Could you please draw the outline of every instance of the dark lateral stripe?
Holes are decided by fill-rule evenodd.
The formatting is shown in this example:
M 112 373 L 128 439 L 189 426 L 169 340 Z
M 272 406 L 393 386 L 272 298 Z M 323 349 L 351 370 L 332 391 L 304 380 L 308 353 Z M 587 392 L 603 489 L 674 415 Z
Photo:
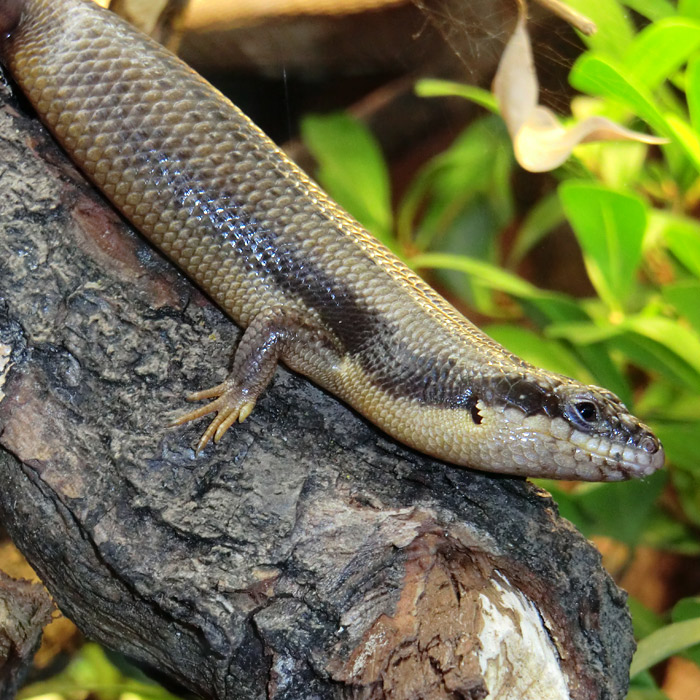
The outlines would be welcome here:
M 408 345 L 398 328 L 360 300 L 352 289 L 311 262 L 292 241 L 262 227 L 255 218 L 246 216 L 229 193 L 219 193 L 212 198 L 206 188 L 187 173 L 179 172 L 172 159 L 164 155 L 159 158 L 151 152 L 143 155 L 181 205 L 209 222 L 220 238 L 222 247 L 231 246 L 235 254 L 263 278 L 269 280 L 287 296 L 316 311 L 324 324 L 337 338 L 347 353 L 358 361 L 372 383 L 391 396 L 397 398 L 418 399 L 429 406 L 472 409 L 479 398 L 499 399 L 518 406 L 528 414 L 545 410 L 548 396 L 521 377 L 500 376 L 484 381 L 473 378 L 451 348 L 437 354 L 434 346 L 423 351 Z
M 561 415 L 561 411 L 557 397 L 552 393 L 551 388 L 541 386 L 523 374 L 501 374 L 484 381 L 481 388 L 482 394 L 487 400 L 495 400 L 520 409 L 527 415 L 542 413 L 552 417 Z
M 294 241 L 281 238 L 276 232 L 263 228 L 255 218 L 245 216 L 231 194 L 219 193 L 213 198 L 205 187 L 188 174 L 180 172 L 171 159 L 164 155 L 157 159 L 147 152 L 143 157 L 148 158 L 155 171 L 161 174 L 163 186 L 167 186 L 182 206 L 211 222 L 211 230 L 218 235 L 222 248 L 229 246 L 235 251 L 236 256 L 263 278 L 269 280 L 287 296 L 301 302 L 306 308 L 313 309 L 319 314 L 323 322 L 336 336 L 347 353 L 358 356 L 379 337 L 392 336 L 392 330 L 380 314 L 359 300 L 351 288 L 327 274 L 300 251 Z

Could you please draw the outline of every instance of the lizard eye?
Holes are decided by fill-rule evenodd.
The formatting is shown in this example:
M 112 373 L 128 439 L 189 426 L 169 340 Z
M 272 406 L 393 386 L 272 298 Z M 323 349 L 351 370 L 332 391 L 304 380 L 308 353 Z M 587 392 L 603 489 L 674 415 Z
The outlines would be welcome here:
M 599 429 L 601 420 L 604 419 L 604 414 L 598 403 L 588 396 L 583 396 L 579 395 L 573 397 L 565 403 L 563 409 L 564 417 L 573 425 L 585 432 L 595 431 Z
M 579 401 L 573 405 L 576 416 L 578 418 L 585 423 L 592 424 L 596 422 L 598 418 L 598 411 L 596 405 L 590 401 Z

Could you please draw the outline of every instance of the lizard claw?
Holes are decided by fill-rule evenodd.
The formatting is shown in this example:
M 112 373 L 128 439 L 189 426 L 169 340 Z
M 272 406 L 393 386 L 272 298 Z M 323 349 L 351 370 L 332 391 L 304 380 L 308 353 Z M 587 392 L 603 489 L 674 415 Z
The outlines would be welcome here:
M 212 388 L 191 394 L 187 397 L 187 401 L 195 401 L 213 398 L 214 400 L 207 404 L 178 417 L 171 422 L 170 426 L 181 425 L 214 412 L 217 413 L 198 442 L 195 453 L 198 456 L 213 437 L 214 442 L 218 442 L 235 421 L 243 422 L 251 413 L 255 405 L 255 400 L 251 400 L 248 394 L 229 382 L 225 382 Z

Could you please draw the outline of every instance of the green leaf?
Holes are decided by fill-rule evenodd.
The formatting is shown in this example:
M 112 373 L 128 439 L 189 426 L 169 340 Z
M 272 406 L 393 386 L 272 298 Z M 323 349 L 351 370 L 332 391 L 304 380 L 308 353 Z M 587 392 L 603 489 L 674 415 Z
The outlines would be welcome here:
M 406 245 L 410 242 L 421 251 L 430 247 L 435 239 L 439 239 L 463 214 L 477 196 L 484 195 L 491 210 L 489 216 L 503 227 L 511 219 L 513 206 L 510 185 L 510 173 L 513 161 L 506 130 L 501 120 L 493 115 L 478 120 L 461 133 L 448 150 L 431 160 L 419 173 L 409 187 L 399 207 L 397 226 L 399 239 Z
M 664 623 L 662 618 L 646 606 L 634 596 L 630 595 L 627 602 L 632 618 L 635 638 L 642 638 L 663 627 Z
M 546 295 L 519 296 L 521 305 L 527 316 L 535 322 L 548 336 L 552 324 L 573 324 L 590 325 L 591 319 L 580 302 L 564 295 L 542 292 Z M 606 387 L 618 395 L 625 404 L 630 405 L 632 397 L 628 380 L 611 357 L 610 349 L 604 342 L 593 342 L 592 337 L 587 344 L 578 344 L 572 338 L 562 335 L 574 344 L 573 350 L 582 365 L 594 379 L 593 383 Z
M 634 547 L 643 539 L 651 515 L 658 510 L 656 503 L 668 479 L 668 473 L 660 471 L 646 479 L 620 483 L 598 483 L 582 484 L 573 491 L 564 491 L 556 481 L 538 480 L 538 484 L 549 491 L 558 503 L 561 514 L 575 524 L 585 536 L 605 535 Z
M 665 300 L 674 306 L 678 313 L 690 322 L 696 332 L 700 334 L 700 280 L 688 280 L 663 287 L 661 291 Z
M 537 366 L 574 378 L 585 383 L 592 383 L 593 379 L 590 374 L 564 345 L 551 340 L 546 340 L 532 331 L 512 324 L 490 324 L 483 329 L 488 335 L 512 352 L 528 362 Z
M 676 216 L 655 211 L 654 218 L 654 226 L 662 235 L 668 247 L 690 272 L 700 279 L 700 223 L 686 217 Z
M 633 676 L 682 651 L 693 645 L 700 643 L 700 618 L 671 624 L 653 633 L 639 642 L 638 647 L 633 659 L 629 675 Z
M 636 405 L 641 412 L 661 421 L 695 422 L 700 413 L 700 394 L 688 389 L 681 389 L 661 379 L 657 379 L 650 382 L 645 390 L 638 399 Z
M 637 12 L 644 17 L 653 21 L 657 21 L 667 17 L 675 15 L 676 10 L 673 4 L 667 0 L 624 0 L 624 4 L 631 9 Z
M 678 495 L 682 510 L 685 518 L 697 528 L 700 524 L 700 476 L 697 465 L 697 456 L 696 463 L 687 468 L 681 466 L 677 467 L 673 470 L 672 478 L 674 489 Z M 697 430 L 698 427 L 697 422 L 693 427 Z
M 630 316 L 623 321 L 623 327 L 650 339 L 672 351 L 694 369 L 700 378 L 700 335 L 673 320 L 661 317 Z
M 692 162 L 696 169 L 700 171 L 700 157 L 695 139 L 684 121 L 676 115 L 662 115 L 647 87 L 629 74 L 628 70 L 608 59 L 585 53 L 575 64 L 570 74 L 570 81 L 573 86 L 582 91 L 605 98 L 625 106 L 648 123 L 661 135 L 672 139 Z
M 696 133 L 700 131 L 700 58 L 695 58 L 689 62 L 688 68 L 686 72 L 686 85 L 685 83 L 686 95 L 692 127 Z
M 629 381 L 611 357 L 611 349 L 606 343 L 593 343 L 588 345 L 576 348 L 577 353 L 586 366 L 595 378 L 595 384 L 605 387 L 612 391 L 628 406 L 632 405 L 632 393 Z
M 700 23 L 686 18 L 678 17 L 669 17 L 649 25 L 639 34 L 630 47 L 625 60 L 625 65 L 629 78 L 642 84 L 652 91 L 677 71 L 700 46 Z
M 648 338 L 634 333 L 627 333 L 608 340 L 609 347 L 622 353 L 630 361 L 639 367 L 652 372 L 657 372 L 678 386 L 691 388 L 692 390 L 700 392 L 700 377 L 697 372 L 682 359 L 675 351 Z
M 624 67 L 616 65 L 609 59 L 594 54 L 584 54 L 575 63 L 570 73 L 570 83 L 577 89 L 590 94 L 608 98 L 617 103 L 621 103 L 648 123 L 660 134 L 664 136 L 670 136 L 670 130 L 663 116 L 655 104 L 653 98 L 645 86 L 627 74 Z
M 598 30 L 595 34 L 589 37 L 582 38 L 593 50 L 604 52 L 611 56 L 623 56 L 634 36 L 633 24 L 617 0 L 567 0 L 567 4 L 578 10 L 596 23 Z
M 539 327 L 543 328 L 553 322 L 567 322 L 573 320 L 588 322 L 589 318 L 580 301 L 559 293 L 555 295 L 544 291 L 545 296 L 537 296 L 519 297 L 528 317 L 532 319 Z
M 555 293 L 541 290 L 515 275 L 487 262 L 463 256 L 439 253 L 430 253 L 415 256 L 408 261 L 413 268 L 438 269 L 449 269 L 461 271 L 472 276 L 491 288 L 511 294 L 517 297 L 534 298 L 557 297 Z
M 662 441 L 669 457 L 676 465 L 700 477 L 700 463 L 698 455 L 697 437 L 700 433 L 700 422 L 696 421 L 686 423 L 660 423 L 656 426 L 659 437 Z M 700 492 L 696 497 L 700 497 Z
M 395 246 L 391 232 L 393 224 L 390 196 L 390 181 L 387 166 L 377 142 L 367 128 L 344 112 L 324 116 L 310 115 L 304 118 L 301 125 L 301 131 L 304 141 L 318 163 L 318 180 L 334 199 L 384 243 L 390 246 Z
M 564 221 L 564 215 L 559 197 L 556 193 L 550 193 L 537 201 L 529 210 L 519 229 L 512 249 L 509 256 L 508 267 L 515 267 L 527 253 L 549 233 Z
M 487 261 L 495 255 L 494 243 L 501 228 L 486 198 L 482 195 L 476 195 L 452 221 L 444 221 L 444 228 L 432 243 L 432 252 L 436 254 L 441 253 Z M 436 271 L 435 276 L 439 283 L 459 298 L 465 300 L 480 313 L 491 316 L 499 316 L 502 312 L 501 307 L 495 303 L 493 292 L 477 279 L 462 272 L 444 268 Z
M 95 644 L 86 644 L 79 655 L 73 659 L 70 665 L 70 673 L 71 679 L 77 686 L 86 688 L 97 685 L 114 685 L 121 681 L 121 674 L 109 661 L 103 649 Z
M 684 16 L 697 19 L 700 19 L 700 0 L 679 0 L 678 7 L 678 14 Z
M 635 684 L 631 684 L 630 689 L 626 697 L 626 700 L 669 700 L 667 695 L 657 687 L 649 688 L 638 688 Z M 653 679 L 649 675 L 650 683 L 654 683 Z
M 675 491 L 680 501 L 686 519 L 697 527 L 700 525 L 700 463 L 698 459 L 697 437 L 700 433 L 700 421 L 696 420 L 688 423 L 662 422 L 655 423 L 655 431 L 664 446 L 668 459 L 675 467 L 672 472 L 672 478 Z
M 596 323 L 589 321 L 581 321 L 579 322 L 573 322 L 553 323 L 546 330 L 547 336 L 553 338 L 564 338 L 577 345 L 587 345 L 593 343 L 597 343 L 611 339 L 624 333 L 624 329 L 619 325 Z
M 632 547 L 636 546 L 642 538 L 652 511 L 668 480 L 668 472 L 658 471 L 646 479 L 620 483 L 586 485 L 577 492 L 577 503 L 588 517 L 590 523 L 587 534 L 604 535 L 622 542 Z
M 683 556 L 696 557 L 700 555 L 700 542 L 696 536 L 691 522 L 685 523 L 680 522 L 677 518 L 663 510 L 657 509 L 652 513 L 643 537 L 642 544 L 653 549 L 662 550 L 676 553 Z
M 647 144 L 628 141 L 614 141 L 588 144 L 585 149 L 580 149 L 577 155 L 584 162 L 590 164 L 588 168 L 597 173 L 602 184 L 623 190 L 630 189 L 630 183 L 638 183 L 650 149 Z
M 642 242 L 647 223 L 646 206 L 640 198 L 612 190 L 599 185 L 581 181 L 568 181 L 559 186 L 559 194 L 563 207 L 582 248 L 589 276 L 599 295 L 611 309 L 621 310 L 631 294 L 642 252 Z
M 667 114 L 666 119 L 670 134 L 674 139 L 683 149 L 686 154 L 690 159 L 697 170 L 700 171 L 700 139 L 687 122 L 673 114 Z
M 498 106 L 495 97 L 491 92 L 475 86 L 463 84 L 447 80 L 431 79 L 420 79 L 415 86 L 415 91 L 418 96 L 425 97 L 434 97 L 455 96 L 463 98 L 478 104 L 483 107 L 496 114 L 498 113 Z
M 695 619 L 700 620 L 700 597 L 691 597 L 683 599 L 676 604 L 672 611 L 672 618 L 673 622 L 681 622 Z M 700 645 L 695 645 L 687 650 L 684 655 L 695 663 L 700 665 Z
M 700 525 L 700 464 L 698 460 L 697 437 L 700 433 L 700 423 L 697 419 L 688 423 L 663 422 L 655 424 L 656 433 L 663 444 L 669 461 L 674 464 L 675 468 L 672 472 L 672 478 L 675 491 L 682 506 L 685 518 L 697 527 Z
M 112 663 L 103 649 L 94 643 L 87 643 L 73 656 L 67 666 L 52 678 L 31 684 L 22 688 L 17 697 L 21 700 L 28 700 L 44 698 L 48 695 L 69 698 L 83 698 L 90 697 L 96 700 L 117 700 L 128 696 L 153 700 L 177 700 L 179 699 L 149 679 L 140 680 L 144 674 L 138 674 L 136 678 L 124 673 Z
M 673 608 L 671 617 L 673 622 L 680 622 L 692 619 L 700 618 L 700 596 L 695 596 L 680 600 Z

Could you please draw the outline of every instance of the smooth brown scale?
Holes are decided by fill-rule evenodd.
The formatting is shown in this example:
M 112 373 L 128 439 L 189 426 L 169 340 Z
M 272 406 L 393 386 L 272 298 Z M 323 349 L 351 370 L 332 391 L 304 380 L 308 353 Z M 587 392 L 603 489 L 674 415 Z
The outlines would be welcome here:
M 487 469 L 528 473 L 525 468 L 510 466 L 508 448 L 493 444 L 507 427 L 483 419 L 492 402 L 516 406 L 524 412 L 557 416 L 552 392 L 563 386 L 578 386 L 572 380 L 537 369 L 512 355 L 472 325 L 336 205 L 271 143 L 237 108 L 172 54 L 88 0 L 0 0 L 0 29 L 11 35 L 1 43 L 4 60 L 44 121 L 80 167 L 139 230 L 170 257 L 246 330 L 238 350 L 233 375 L 221 386 L 194 396 L 216 399 L 179 422 L 219 411 L 199 447 L 214 435 L 217 440 L 234 420 L 248 415 L 279 359 L 343 398 L 393 436 L 428 453 L 459 463 Z M 549 468 L 538 453 L 529 470 L 543 475 Z M 279 346 L 269 354 L 258 350 L 276 341 Z M 530 386 L 526 392 L 508 393 L 512 386 Z M 533 405 L 533 397 L 542 396 L 541 406 Z M 18 6 L 23 18 L 17 26 Z

